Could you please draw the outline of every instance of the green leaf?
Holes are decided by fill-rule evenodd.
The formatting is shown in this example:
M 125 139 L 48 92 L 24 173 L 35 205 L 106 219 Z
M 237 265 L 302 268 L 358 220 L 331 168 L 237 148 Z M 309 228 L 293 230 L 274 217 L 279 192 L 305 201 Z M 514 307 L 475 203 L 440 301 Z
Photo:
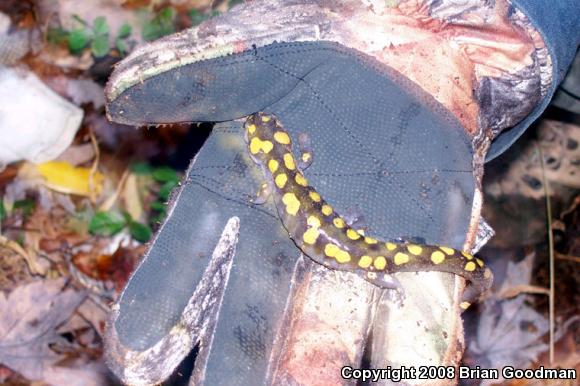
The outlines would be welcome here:
M 84 29 L 74 29 L 69 33 L 68 38 L 68 42 L 69 50 L 73 53 L 80 53 L 88 44 L 90 39 L 88 32 Z
M 91 51 L 93 55 L 97 58 L 103 57 L 107 55 L 110 49 L 109 40 L 107 35 L 100 35 L 95 37 L 91 43 Z
M 151 174 L 153 169 L 148 163 L 144 162 L 136 162 L 132 164 L 131 163 L 130 170 L 134 173 L 140 175 L 146 175 Z
M 91 220 L 89 224 L 89 232 L 93 234 L 104 236 L 110 236 L 115 234 L 122 230 L 127 224 L 127 222 L 124 216 L 116 212 L 101 212 L 96 213 Z
M 177 181 L 169 181 L 164 184 L 161 187 L 158 194 L 159 199 L 166 201 L 169 199 L 171 192 L 177 185 Z
M 120 39 L 116 39 L 115 44 L 116 47 L 120 54 L 124 54 L 127 53 L 128 49 L 127 45 L 124 41 Z
M 129 224 L 129 231 L 132 237 L 136 240 L 142 243 L 149 241 L 152 235 L 152 231 L 149 226 L 132 220 Z
M 93 25 L 93 32 L 95 36 L 108 35 L 109 33 L 109 27 L 106 18 L 102 16 L 101 16 L 94 18 Z
M 159 201 L 155 201 L 151 203 L 151 209 L 159 212 L 163 212 L 166 208 L 166 204 L 163 202 Z
M 175 32 L 173 21 L 174 11 L 170 8 L 164 8 L 149 22 L 144 25 L 142 29 L 142 38 L 147 41 L 154 40 L 158 38 Z
M 205 20 L 208 19 L 209 15 L 201 13 L 198 9 L 193 9 L 188 12 L 188 15 L 191 21 L 192 26 L 195 26 L 199 24 Z
M 132 28 L 130 24 L 126 23 L 125 23 L 121 25 L 118 31 L 117 38 L 119 39 L 123 39 L 127 38 L 131 35 L 132 31 Z
M 27 217 L 31 214 L 34 209 L 36 205 L 36 204 L 34 200 L 26 199 L 23 200 L 19 200 L 14 202 L 13 208 L 22 210 L 23 216 Z
M 6 211 L 4 206 L 3 199 L 4 198 L 0 197 L 0 221 L 3 221 L 4 218 L 6 218 Z
M 179 181 L 179 177 L 176 171 L 173 169 L 169 167 L 163 166 L 165 167 L 160 167 L 156 168 L 152 171 L 152 175 L 155 180 L 159 182 L 167 182 L 171 181 L 176 183 Z

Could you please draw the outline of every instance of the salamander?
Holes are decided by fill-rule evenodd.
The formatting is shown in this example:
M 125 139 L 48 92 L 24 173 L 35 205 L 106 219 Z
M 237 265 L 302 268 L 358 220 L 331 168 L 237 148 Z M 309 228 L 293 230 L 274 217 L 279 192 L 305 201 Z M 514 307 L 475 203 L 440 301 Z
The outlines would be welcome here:
M 267 180 L 267 185 L 262 186 L 272 194 L 278 214 L 291 239 L 303 253 L 316 262 L 333 269 L 352 271 L 360 275 L 368 281 L 380 287 L 392 287 L 392 282 L 387 275 L 395 272 L 412 271 L 437 271 L 453 273 L 462 276 L 472 283 L 465 292 L 461 307 L 465 308 L 491 287 L 493 276 L 491 270 L 485 266 L 483 261 L 467 252 L 440 245 L 426 245 L 410 242 L 394 242 L 376 239 L 365 235 L 363 231 L 356 230 L 347 223 L 307 180 L 293 154 L 291 137 L 274 115 L 260 112 L 249 116 L 245 123 L 245 137 L 251 158 L 261 169 Z M 302 153 L 301 160 L 310 159 L 310 153 Z

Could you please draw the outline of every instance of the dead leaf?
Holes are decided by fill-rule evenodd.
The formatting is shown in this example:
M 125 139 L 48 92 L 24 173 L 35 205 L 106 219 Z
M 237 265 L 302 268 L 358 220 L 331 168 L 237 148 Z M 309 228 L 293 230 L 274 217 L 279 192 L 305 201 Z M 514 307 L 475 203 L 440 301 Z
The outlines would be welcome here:
M 58 192 L 86 196 L 92 195 L 91 182 L 91 169 L 83 167 L 75 167 L 66 162 L 52 161 L 37 165 L 36 169 L 44 179 L 44 184 L 49 188 Z M 101 192 L 103 187 L 104 177 L 101 173 L 97 172 L 92 176 L 94 189 L 97 195 Z
M 144 212 L 143 205 L 141 200 L 140 191 L 137 181 L 137 177 L 134 173 L 130 173 L 126 180 L 124 188 L 122 192 L 122 197 L 125 204 L 125 208 L 127 211 L 135 221 L 144 221 Z
M 67 320 L 86 296 L 71 289 L 64 289 L 65 279 L 51 280 L 36 281 L 18 287 L 7 296 L 0 292 L 0 363 L 20 373 L 30 380 L 44 380 L 46 371 L 52 372 L 56 362 L 62 358 L 50 349 L 49 344 L 63 341 L 56 332 L 56 328 Z

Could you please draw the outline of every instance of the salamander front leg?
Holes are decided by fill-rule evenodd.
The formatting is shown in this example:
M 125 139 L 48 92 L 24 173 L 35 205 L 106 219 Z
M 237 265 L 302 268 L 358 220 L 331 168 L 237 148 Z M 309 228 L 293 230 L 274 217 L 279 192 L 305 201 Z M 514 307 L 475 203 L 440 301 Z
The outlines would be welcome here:
M 300 158 L 298 162 L 298 168 L 303 171 L 309 167 L 313 163 L 312 149 L 310 137 L 307 133 L 301 133 L 298 137 L 298 142 L 300 154 Z
M 257 205 L 261 205 L 265 203 L 270 195 L 272 191 L 270 184 L 266 183 L 263 183 L 260 188 L 256 194 L 255 198 L 250 199 L 250 202 Z

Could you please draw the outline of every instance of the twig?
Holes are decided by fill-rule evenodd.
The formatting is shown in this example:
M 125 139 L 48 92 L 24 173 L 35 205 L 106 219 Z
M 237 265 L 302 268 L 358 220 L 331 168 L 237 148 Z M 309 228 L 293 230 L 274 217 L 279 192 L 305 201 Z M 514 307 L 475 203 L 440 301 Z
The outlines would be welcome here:
M 562 260 L 566 260 L 571 261 L 576 263 L 580 263 L 580 257 L 571 255 L 563 254 L 556 252 L 555 253 L 555 257 L 558 259 Z
M 106 201 L 101 204 L 99 208 L 100 211 L 107 211 L 111 209 L 117 200 L 121 193 L 121 192 L 124 188 L 127 179 L 130 173 L 129 167 L 128 169 L 127 167 L 122 175 L 115 191 L 113 195 L 109 197 Z
M 96 190 L 94 180 L 94 176 L 96 175 L 98 167 L 100 160 L 100 152 L 97 140 L 95 136 L 91 127 L 88 127 L 89 132 L 89 136 L 93 145 L 95 153 L 95 157 L 89 174 L 89 197 L 91 202 L 95 203 L 97 194 L 96 195 Z
M 541 294 L 545 295 L 550 296 L 550 290 L 543 287 L 523 284 L 519 285 L 512 286 L 497 294 L 498 299 L 506 299 L 515 297 L 523 293 L 530 294 Z
M 549 194 L 549 184 L 545 172 L 545 167 L 542 149 L 537 143 L 536 145 L 539 151 L 540 163 L 541 167 L 545 198 L 547 221 L 549 256 L 550 278 L 549 312 L 549 356 L 550 364 L 553 365 L 554 361 L 554 332 L 555 310 L 555 264 L 552 225 L 552 216 L 550 199 Z

